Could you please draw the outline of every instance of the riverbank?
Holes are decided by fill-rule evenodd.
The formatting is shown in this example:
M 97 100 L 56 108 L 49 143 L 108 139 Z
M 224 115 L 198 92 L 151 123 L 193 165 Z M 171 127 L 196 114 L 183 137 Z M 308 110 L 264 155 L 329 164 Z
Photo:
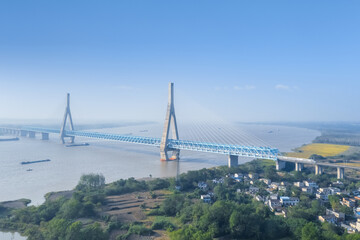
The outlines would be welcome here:
M 310 224 L 322 234 L 342 237 L 346 240 L 350 239 L 347 234 L 340 231 L 334 231 L 326 225 L 318 223 L 318 216 L 324 216 L 326 208 L 332 207 L 329 203 L 322 204 L 308 193 L 300 190 L 294 183 L 301 181 L 314 181 L 320 188 L 327 188 L 332 176 L 326 175 L 318 176 L 304 171 L 302 174 L 276 171 L 274 161 L 268 160 L 255 160 L 230 169 L 225 166 L 208 169 L 203 169 L 181 174 L 179 183 L 175 184 L 174 178 L 159 179 L 153 178 L 145 180 L 121 179 L 105 185 L 101 175 L 84 175 L 74 190 L 47 194 L 47 201 L 38 207 L 32 206 L 12 212 L 10 217 L 0 218 L 0 228 L 12 229 L 24 233 L 33 239 L 41 240 L 57 238 L 64 239 L 91 240 L 153 239 L 162 240 L 175 239 L 196 239 L 209 240 L 214 238 L 229 239 L 256 239 L 261 233 L 261 239 L 273 240 L 278 239 L 302 239 L 305 226 Z M 298 199 L 297 207 L 282 206 L 287 215 L 283 217 L 281 212 L 275 213 L 268 208 L 266 199 L 270 194 L 278 196 L 289 196 Z M 343 190 L 355 187 L 354 182 L 344 179 L 341 188 Z M 342 209 L 338 196 L 336 206 Z M 244 226 L 250 230 L 244 231 L 240 229 Z M 353 213 L 346 208 L 346 214 Z M 179 185 L 181 190 L 177 190 Z
M 21 141 L 0 143 L 0 151 L 2 155 L 0 161 L 1 168 L 0 173 L 1 178 L 0 185 L 1 190 L 0 201 L 7 201 L 24 197 L 32 200 L 31 205 L 39 205 L 45 201 L 44 196 L 47 192 L 64 190 L 73 188 L 82 174 L 91 173 L 101 173 L 105 176 L 108 183 L 113 182 L 121 178 L 127 178 L 131 177 L 140 178 L 151 174 L 153 178 L 158 177 L 172 177 L 176 175 L 178 165 L 174 162 L 160 162 L 158 148 L 146 146 L 98 140 L 77 138 L 77 141 L 91 143 L 85 148 L 77 147 L 67 148 L 60 144 L 57 136 L 52 135 L 49 141 L 41 141 L 37 139 L 22 138 Z M 297 128 L 259 125 L 255 126 L 242 126 L 238 126 L 256 137 L 262 139 L 270 145 L 278 148 L 282 151 L 287 151 L 306 143 L 310 143 L 320 132 Z M 180 173 L 198 169 L 215 167 L 225 165 L 227 161 L 227 155 L 185 151 L 181 151 Z M 154 129 L 150 124 L 145 126 L 141 125 L 137 126 L 116 128 L 101 129 L 97 131 L 122 134 L 131 132 L 147 136 L 155 136 L 162 131 L 162 126 L 154 126 Z M 30 168 L 19 164 L 24 161 L 32 161 L 38 159 L 51 159 L 51 162 L 44 164 L 35 164 L 31 166 L 32 171 L 26 171 Z M 183 127 L 181 136 L 185 139 L 191 137 L 190 128 Z M 249 162 L 249 158 L 239 159 L 240 163 Z M 219 138 L 222 138 L 224 133 L 220 132 Z M 140 132 L 147 128 L 149 132 Z

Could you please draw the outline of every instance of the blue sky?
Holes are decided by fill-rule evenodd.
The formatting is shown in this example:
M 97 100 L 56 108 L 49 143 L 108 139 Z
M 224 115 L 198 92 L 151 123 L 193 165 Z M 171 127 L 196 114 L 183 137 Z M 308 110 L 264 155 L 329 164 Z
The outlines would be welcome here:
M 138 120 L 161 121 L 165 114 L 168 82 L 173 81 L 175 86 L 177 117 L 185 120 L 219 117 L 232 121 L 360 121 L 360 30 L 360 3 L 356 1 L 210 1 L 57 1 L 33 1 L 3 0 L 0 4 L 0 119 L 62 119 L 66 92 L 72 93 L 72 111 L 76 120 Z

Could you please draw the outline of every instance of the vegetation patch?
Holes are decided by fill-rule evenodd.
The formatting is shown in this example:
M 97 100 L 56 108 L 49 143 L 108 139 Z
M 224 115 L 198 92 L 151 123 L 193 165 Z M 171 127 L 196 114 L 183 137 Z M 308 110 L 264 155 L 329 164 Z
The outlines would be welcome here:
M 310 158 L 313 155 L 319 155 L 325 157 L 335 156 L 345 152 L 349 150 L 350 146 L 344 145 L 328 144 L 316 143 L 312 143 L 314 144 L 309 144 L 296 149 L 295 152 L 287 153 L 287 156 L 292 157 L 306 158 Z

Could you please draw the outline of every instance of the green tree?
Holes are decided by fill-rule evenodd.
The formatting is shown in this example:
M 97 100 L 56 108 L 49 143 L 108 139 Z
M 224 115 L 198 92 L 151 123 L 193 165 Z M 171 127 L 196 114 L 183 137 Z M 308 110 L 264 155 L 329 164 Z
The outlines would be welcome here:
M 65 239 L 66 233 L 66 229 L 68 228 L 69 224 L 69 223 L 67 220 L 63 219 L 53 219 L 47 223 L 44 230 L 43 234 L 46 240 L 54 240 Z
M 77 240 L 82 239 L 82 235 L 81 231 L 82 227 L 82 223 L 79 221 L 77 221 L 73 223 L 66 229 L 66 240 Z
M 81 214 L 82 208 L 82 204 L 77 200 L 73 198 L 64 203 L 61 207 L 59 212 L 62 217 L 66 219 L 74 219 L 80 216 Z
M 184 227 L 178 230 L 174 231 L 170 233 L 170 238 L 173 240 L 211 240 L 213 239 L 210 232 L 203 232 L 200 230 L 191 225 L 185 225 Z
M 105 177 L 101 174 L 86 174 L 82 175 L 78 184 L 75 189 L 88 191 L 95 190 L 102 188 L 105 186 Z
M 185 202 L 185 197 L 181 194 L 174 194 L 164 200 L 160 208 L 161 211 L 168 216 L 174 216 L 182 209 Z
M 302 231 L 302 235 L 301 239 L 304 240 L 321 240 L 321 233 L 318 227 L 313 222 L 309 222 L 303 227 Z
M 108 234 L 103 231 L 99 223 L 95 223 L 93 224 L 88 226 L 81 231 L 81 236 L 80 240 L 107 240 L 108 238 Z

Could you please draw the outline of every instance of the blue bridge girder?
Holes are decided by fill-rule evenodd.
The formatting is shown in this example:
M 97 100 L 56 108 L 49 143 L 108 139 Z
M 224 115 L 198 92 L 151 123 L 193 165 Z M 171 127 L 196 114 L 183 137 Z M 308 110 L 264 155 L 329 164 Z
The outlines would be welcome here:
M 251 157 L 256 158 L 277 160 L 279 154 L 279 150 L 275 148 L 265 147 L 249 146 L 237 145 L 223 144 L 202 142 L 185 140 L 179 140 L 169 139 L 168 144 L 168 149 L 174 149 L 194 151 L 203 152 L 223 154 L 228 155 L 233 155 L 243 157 Z M 161 142 L 160 138 L 145 137 L 139 136 L 126 135 L 106 133 L 93 132 L 83 131 L 66 131 L 66 136 L 74 136 L 100 139 L 113 140 L 123 142 L 154 146 L 159 147 Z M 60 130 L 56 129 L 43 128 L 39 127 L 23 127 L 15 129 L 17 130 L 29 131 L 43 133 L 51 133 L 60 134 Z

